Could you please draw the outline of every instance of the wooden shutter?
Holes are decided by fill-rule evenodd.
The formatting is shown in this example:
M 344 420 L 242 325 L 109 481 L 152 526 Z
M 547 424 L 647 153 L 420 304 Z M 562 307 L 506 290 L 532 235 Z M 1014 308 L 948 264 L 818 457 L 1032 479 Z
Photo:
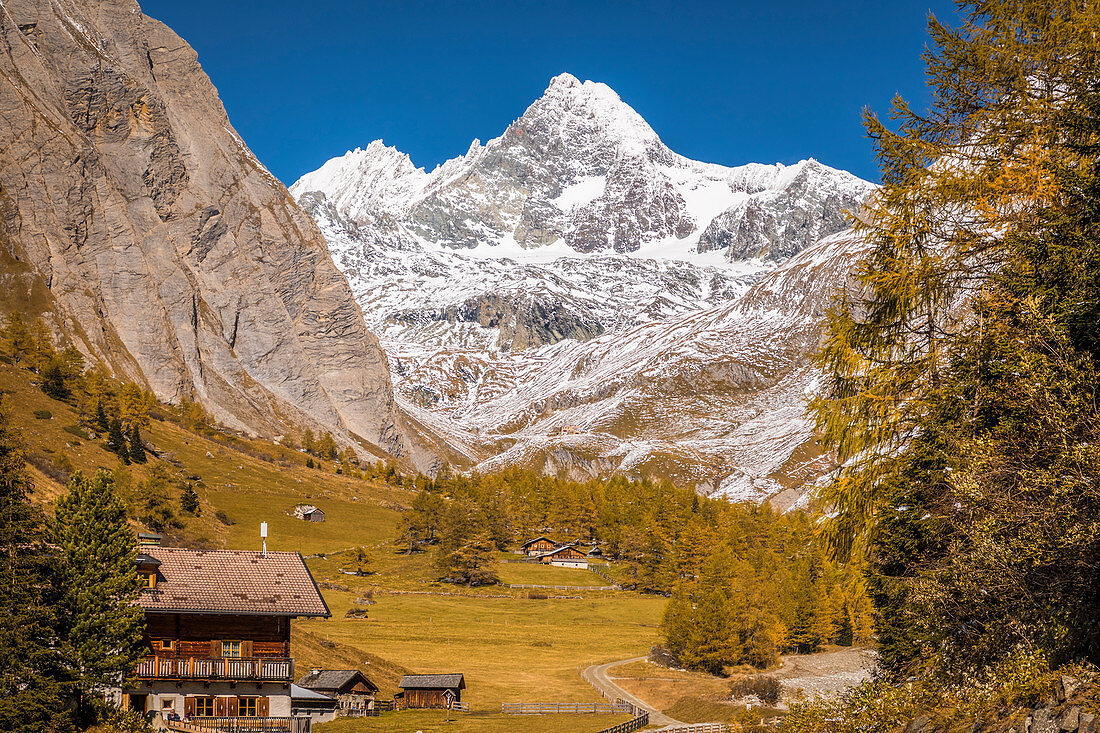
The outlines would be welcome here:
M 210 642 L 210 656 L 216 658 L 220 658 L 222 655 L 222 647 L 221 642 L 216 640 Z
M 193 717 L 196 713 L 196 699 L 190 696 L 185 698 L 184 705 L 184 714 L 188 717 Z
M 230 717 L 237 717 L 239 714 L 238 698 L 234 697 L 226 697 L 227 705 L 227 711 L 226 715 Z
M 249 658 L 253 657 L 253 643 L 251 640 L 241 641 L 241 657 L 245 658 Z
M 269 698 L 265 697 L 261 697 L 257 699 L 257 713 L 258 717 L 269 717 Z
M 215 715 L 219 717 L 225 717 L 227 714 L 227 702 L 228 698 L 222 697 L 217 697 L 215 705 Z

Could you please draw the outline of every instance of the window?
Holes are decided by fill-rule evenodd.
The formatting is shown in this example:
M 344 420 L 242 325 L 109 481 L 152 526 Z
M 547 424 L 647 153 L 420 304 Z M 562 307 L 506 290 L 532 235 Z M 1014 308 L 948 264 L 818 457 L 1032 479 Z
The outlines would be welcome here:
M 215 715 L 215 697 L 196 697 L 195 716 L 212 717 Z
M 241 697 L 238 701 L 238 715 L 241 717 L 257 717 L 258 713 L 258 698 L 252 697 Z
M 241 658 L 241 641 L 222 641 L 222 656 L 225 658 Z
M 160 646 L 161 650 L 171 650 L 173 647 L 173 640 L 164 639 L 160 641 Z

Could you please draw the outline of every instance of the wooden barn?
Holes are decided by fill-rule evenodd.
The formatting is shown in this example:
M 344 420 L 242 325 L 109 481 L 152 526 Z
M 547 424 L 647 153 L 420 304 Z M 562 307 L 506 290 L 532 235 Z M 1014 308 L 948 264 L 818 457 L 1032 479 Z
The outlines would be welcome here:
M 403 690 L 394 697 L 398 707 L 409 709 L 446 709 L 461 701 L 461 690 L 466 689 L 463 673 L 455 674 L 438 674 L 404 675 L 399 686 Z
M 524 553 L 529 556 L 538 556 L 551 550 L 557 547 L 558 543 L 544 536 L 540 536 L 523 543 L 521 548 Z
M 326 518 L 323 510 L 315 506 L 309 505 L 300 505 L 294 508 L 293 514 L 295 517 L 307 522 L 324 522 Z
M 335 698 L 339 703 L 340 714 L 358 714 L 374 708 L 375 696 L 379 688 L 359 670 L 330 670 L 312 669 L 310 673 L 298 680 L 297 686 Z
M 588 556 L 574 545 L 568 544 L 551 550 L 538 555 L 539 561 L 545 564 L 550 564 L 555 566 L 572 568 L 587 569 L 588 565 Z

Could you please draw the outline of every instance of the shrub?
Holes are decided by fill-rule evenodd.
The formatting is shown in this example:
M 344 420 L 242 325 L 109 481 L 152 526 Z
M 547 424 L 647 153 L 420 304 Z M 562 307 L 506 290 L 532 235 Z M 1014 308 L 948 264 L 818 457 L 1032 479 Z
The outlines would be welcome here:
M 36 419 L 43 420 L 52 419 L 52 413 L 48 410 L 36 410 L 32 413 Z
M 730 686 L 731 696 L 736 699 L 755 696 L 767 705 L 775 705 L 779 700 L 782 693 L 782 686 L 776 678 L 768 675 L 746 675 L 732 679 Z
M 233 526 L 236 522 L 232 519 L 222 510 L 217 510 L 215 513 L 215 517 L 223 524 L 227 526 Z

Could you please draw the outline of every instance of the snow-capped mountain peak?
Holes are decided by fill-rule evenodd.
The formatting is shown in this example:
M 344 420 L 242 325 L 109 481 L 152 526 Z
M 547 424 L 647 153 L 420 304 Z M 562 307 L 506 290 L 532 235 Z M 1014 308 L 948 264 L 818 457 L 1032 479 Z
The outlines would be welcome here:
M 303 176 L 289 189 L 294 196 L 311 191 L 323 191 L 330 202 L 344 217 L 362 224 L 381 214 L 400 215 L 422 192 L 430 180 L 430 175 L 414 165 L 408 155 L 386 145 L 379 139 L 371 142 L 365 149 L 357 148 L 327 162 L 319 169 Z
M 581 475 L 611 470 L 670 475 L 748 497 L 774 493 L 774 478 L 808 439 L 808 423 L 800 416 L 813 374 L 803 357 L 814 341 L 824 299 L 851 259 L 836 251 L 827 268 L 797 254 L 847 227 L 846 211 L 857 209 L 874 185 L 811 158 L 791 165 L 754 163 L 733 167 L 695 161 L 672 152 L 647 122 L 607 85 L 562 74 L 503 133 L 426 172 L 380 140 L 329 162 L 290 188 L 322 228 L 335 261 L 348 277 L 369 325 L 381 338 L 398 392 L 418 418 L 494 455 L 486 467 L 518 462 Z

